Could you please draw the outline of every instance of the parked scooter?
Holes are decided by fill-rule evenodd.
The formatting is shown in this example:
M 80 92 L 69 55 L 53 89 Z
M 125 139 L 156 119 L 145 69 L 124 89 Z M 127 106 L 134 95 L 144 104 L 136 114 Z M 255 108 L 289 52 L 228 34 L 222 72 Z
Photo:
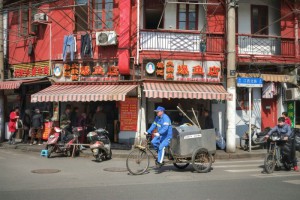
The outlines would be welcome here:
M 252 124 L 251 127 L 251 145 L 254 146 L 261 145 L 259 146 L 265 147 L 266 145 L 266 140 L 265 142 L 264 137 L 271 129 L 270 127 L 267 127 L 264 131 L 260 132 L 256 131 L 258 130 L 258 127 L 256 125 Z M 250 132 L 246 131 L 243 136 L 243 138 L 245 141 L 245 143 L 243 147 L 244 151 L 250 150 L 249 149 L 249 133 Z
M 102 162 L 100 161 L 111 159 L 112 155 L 111 147 L 111 143 L 109 138 L 108 136 L 109 132 L 104 129 L 101 128 L 90 132 L 87 134 L 87 138 L 90 143 L 90 148 L 97 162 Z
M 78 138 L 80 134 L 80 130 L 81 131 L 84 129 L 81 127 L 75 127 L 72 129 L 72 133 L 65 136 L 64 141 L 65 142 L 60 142 L 60 136 L 64 131 L 64 130 L 57 127 L 54 127 L 54 134 L 51 134 L 48 139 L 47 143 L 46 148 L 48 151 L 48 156 L 46 157 L 50 158 L 51 154 L 54 153 L 61 153 L 65 155 L 66 156 L 72 156 L 74 151 L 74 155 L 77 156 L 79 156 L 80 152 L 78 145 L 72 145 L 74 144 L 78 144 Z

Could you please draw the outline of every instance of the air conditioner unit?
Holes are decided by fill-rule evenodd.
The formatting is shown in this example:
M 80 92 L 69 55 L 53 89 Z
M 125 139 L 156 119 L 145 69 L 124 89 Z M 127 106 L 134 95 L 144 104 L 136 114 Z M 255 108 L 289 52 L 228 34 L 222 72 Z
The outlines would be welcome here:
M 105 31 L 101 32 L 96 32 L 96 44 L 97 46 L 101 46 L 116 45 L 117 43 L 117 36 L 115 32 L 116 31 Z
M 47 21 L 47 15 L 44 13 L 38 13 L 34 15 L 34 21 L 38 21 L 36 22 L 41 21 Z
M 286 89 L 285 92 L 285 99 L 286 101 L 295 100 L 300 100 L 300 92 L 299 88 L 288 88 L 290 89 Z

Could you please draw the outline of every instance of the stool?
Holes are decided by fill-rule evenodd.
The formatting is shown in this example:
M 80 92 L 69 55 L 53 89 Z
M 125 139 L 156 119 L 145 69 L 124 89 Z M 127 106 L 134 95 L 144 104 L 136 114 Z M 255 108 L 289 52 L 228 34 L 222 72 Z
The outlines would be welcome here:
M 43 156 L 47 157 L 48 155 L 48 150 L 41 150 L 41 156 Z

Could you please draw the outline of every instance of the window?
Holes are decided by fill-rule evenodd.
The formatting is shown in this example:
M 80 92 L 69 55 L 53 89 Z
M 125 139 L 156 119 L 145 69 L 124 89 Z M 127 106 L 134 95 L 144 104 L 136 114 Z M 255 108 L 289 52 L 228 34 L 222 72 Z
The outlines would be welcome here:
M 198 5 L 192 4 L 178 4 L 177 7 L 177 29 L 186 30 L 197 30 L 198 28 L 198 12 L 199 10 Z
M 147 29 L 153 29 L 162 28 L 164 27 L 163 20 L 162 16 L 164 8 L 164 1 L 162 0 L 147 0 L 149 1 L 144 1 L 144 7 L 145 23 L 144 28 Z
M 113 8 L 114 4 L 113 0 L 77 0 L 76 2 L 77 6 L 75 8 L 75 27 L 76 31 L 85 31 L 89 29 L 112 29 L 113 27 Z
M 18 28 L 18 32 L 20 37 L 26 36 L 31 32 L 36 32 L 37 30 L 37 26 L 32 24 L 32 23 L 34 20 L 34 16 L 37 12 L 38 14 L 38 7 L 37 9 L 36 5 L 30 4 L 29 6 L 27 5 L 21 5 L 20 8 L 18 18 L 19 16 L 18 23 L 19 27 Z
M 257 5 L 251 5 L 251 33 L 254 34 L 264 35 L 268 35 L 268 8 L 267 6 Z

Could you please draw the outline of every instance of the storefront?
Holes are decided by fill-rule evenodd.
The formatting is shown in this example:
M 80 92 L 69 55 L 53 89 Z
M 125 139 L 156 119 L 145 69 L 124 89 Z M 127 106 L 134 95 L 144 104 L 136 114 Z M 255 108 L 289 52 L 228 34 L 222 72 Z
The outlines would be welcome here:
M 78 108 L 78 115 L 85 113 L 91 121 L 92 119 L 97 107 L 101 106 L 106 116 L 107 123 L 106 128 L 110 134 L 110 139 L 115 142 L 128 142 L 130 139 L 124 136 L 123 132 L 130 132 L 130 135 L 135 135 L 137 130 L 137 120 L 138 106 L 137 89 L 138 85 L 136 81 L 124 81 L 120 75 L 117 66 L 115 66 L 113 62 L 102 63 L 98 62 L 89 62 L 85 63 L 66 63 L 68 64 L 57 63 L 53 65 L 53 85 L 35 94 L 31 95 L 31 102 L 35 103 L 48 102 L 52 102 L 58 105 L 53 109 L 59 112 L 52 116 L 52 120 L 58 125 L 59 117 L 65 110 L 68 105 L 71 109 Z
M 181 107 L 196 124 L 197 120 L 202 128 L 204 125 L 204 110 L 208 110 L 214 121 L 214 125 L 220 132 L 224 133 L 225 129 L 225 101 L 232 100 L 232 96 L 229 94 L 221 83 L 221 62 L 215 61 L 204 61 L 206 62 L 187 60 L 167 60 L 163 61 L 149 60 L 145 60 L 145 79 L 143 83 L 143 95 L 142 104 L 145 111 L 145 121 L 144 130 L 148 129 L 152 122 L 155 116 L 154 110 L 157 105 L 162 106 L 166 108 L 166 113 L 170 116 L 171 120 L 174 125 L 180 124 L 184 121 L 181 115 L 180 117 L 180 112 L 177 108 L 177 106 Z M 184 122 L 193 123 L 188 120 L 186 118 Z

